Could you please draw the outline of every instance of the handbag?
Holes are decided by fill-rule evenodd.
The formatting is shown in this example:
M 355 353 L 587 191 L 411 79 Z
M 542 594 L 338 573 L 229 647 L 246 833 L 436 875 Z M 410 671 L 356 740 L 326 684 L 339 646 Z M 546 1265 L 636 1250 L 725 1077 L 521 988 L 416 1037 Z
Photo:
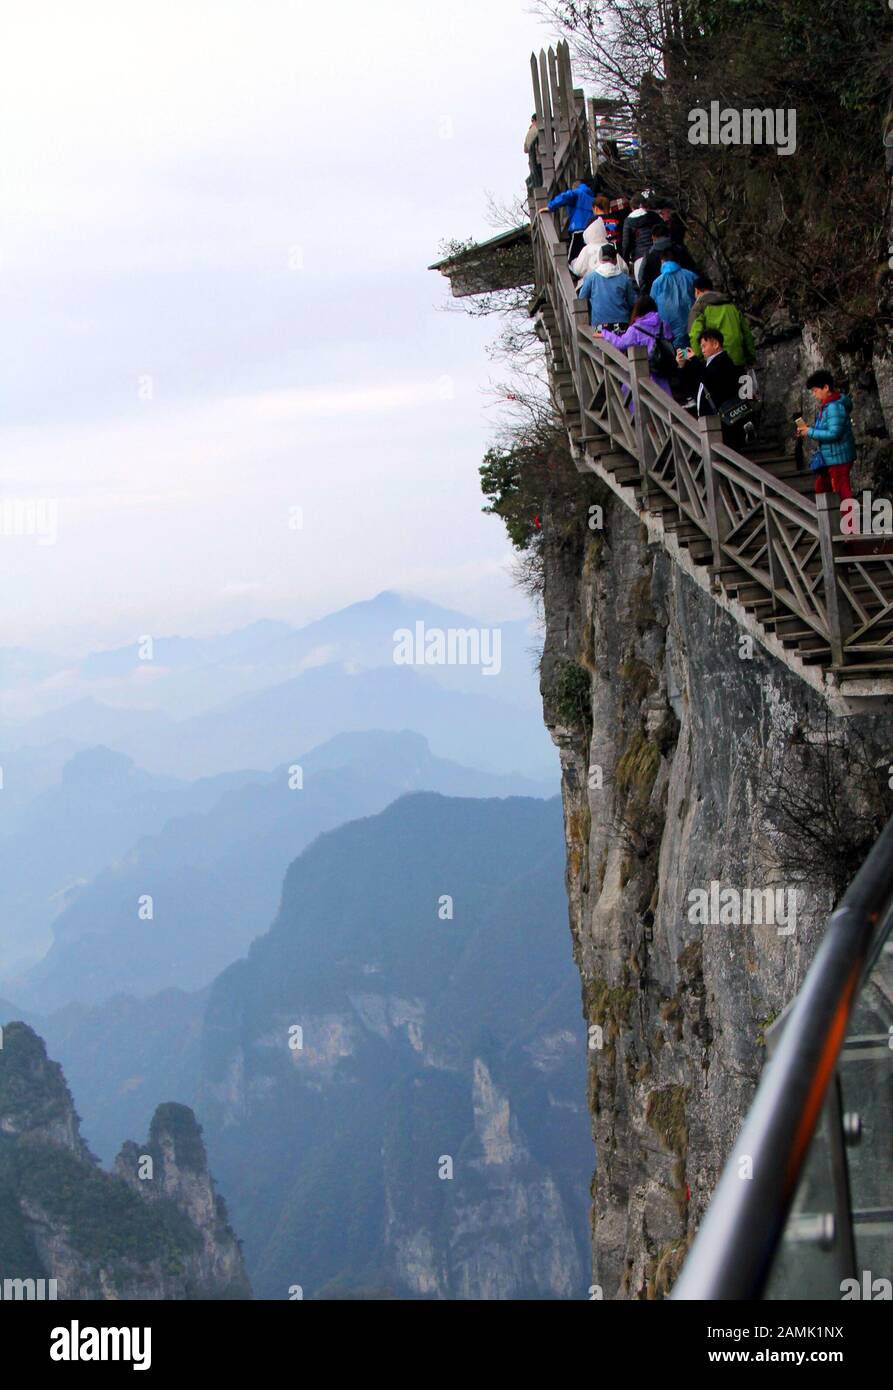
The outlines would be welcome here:
M 711 394 L 705 384 L 704 389 L 704 395 L 713 413 L 719 416 L 723 428 L 737 427 L 746 430 L 755 428 L 756 415 L 752 402 L 735 397 L 731 398 L 719 406 L 716 405 Z
M 719 408 L 718 412 L 721 422 L 724 427 L 746 426 L 754 423 L 755 412 L 753 406 L 750 402 L 736 398 L 732 398 Z
M 810 460 L 810 472 L 818 472 L 827 469 L 829 466 L 820 449 L 816 449 Z

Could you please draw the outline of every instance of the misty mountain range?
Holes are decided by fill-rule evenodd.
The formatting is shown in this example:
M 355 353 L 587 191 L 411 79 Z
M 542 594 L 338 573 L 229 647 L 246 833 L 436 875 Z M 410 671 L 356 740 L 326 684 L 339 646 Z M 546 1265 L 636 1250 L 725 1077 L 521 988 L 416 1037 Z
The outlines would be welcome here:
M 398 628 L 472 626 L 465 617 L 387 592 L 299 630 L 268 622 L 214 639 L 159 639 L 148 678 L 137 647 L 91 654 L 65 677 L 19 651 L 0 658 L 0 690 L 16 699 L 30 682 L 64 686 L 78 698 L 2 727 L 4 781 L 0 804 L 0 1025 L 22 1018 L 62 1064 L 90 1145 L 108 1165 L 128 1134 L 149 1132 L 160 1106 L 193 1106 L 257 1296 L 282 1299 L 297 1283 L 309 1298 L 585 1298 L 587 1189 L 593 1157 L 585 1101 L 585 1040 L 567 934 L 560 807 L 554 754 L 539 719 L 527 624 L 502 624 L 501 674 L 488 679 L 469 667 L 400 667 L 393 662 L 393 634 Z
M 161 727 L 161 721 L 136 720 L 135 711 L 165 713 L 173 719 L 186 719 L 260 690 L 285 683 L 318 666 L 340 667 L 350 674 L 394 666 L 395 633 L 421 622 L 429 629 L 491 629 L 495 626 L 413 596 L 384 591 L 374 598 L 359 602 L 298 628 L 282 622 L 261 621 L 231 632 L 203 638 L 142 634 L 127 646 L 87 654 L 82 660 L 67 662 L 19 649 L 0 651 L 0 712 L 0 748 L 44 742 L 62 727 L 58 717 L 64 713 L 87 742 L 107 741 L 110 733 Z M 496 702 L 536 710 L 535 668 L 537 639 L 527 619 L 496 623 L 500 638 L 499 674 L 484 676 L 478 666 L 456 664 L 416 668 L 445 690 L 484 695 Z M 103 727 L 91 722 L 113 708 L 130 716 L 119 729 L 112 713 Z
M 301 786 L 295 786 L 288 766 L 255 781 L 226 785 L 210 809 L 194 804 L 169 819 L 161 830 L 143 836 L 116 862 L 76 892 L 53 922 L 53 944 L 44 959 L 11 987 L 20 1003 L 47 1011 L 71 1002 L 95 1003 L 122 992 L 142 996 L 172 986 L 188 991 L 203 988 L 267 929 L 278 906 L 282 880 L 289 864 L 320 832 L 380 810 L 408 790 L 429 790 L 464 796 L 541 794 L 546 788 L 519 778 L 501 778 L 434 758 L 422 737 L 406 732 L 397 735 L 373 732 L 337 737 L 301 760 Z M 96 752 L 103 765 L 119 763 L 120 780 L 131 782 L 133 767 L 118 756 Z M 152 898 L 152 918 L 140 919 L 137 907 L 146 895 Z M 7 845 L 0 841 L 0 862 Z
M 89 655 L 74 669 L 48 671 L 46 661 L 22 652 L 0 652 L 0 695 L 58 701 L 60 690 L 92 692 L 23 721 L 0 720 L 0 916 L 6 925 L 0 941 L 0 979 L 14 979 L 50 947 L 50 930 L 96 876 L 133 853 L 141 838 L 158 834 L 168 821 L 209 810 L 228 790 L 263 780 L 347 731 L 413 731 L 428 739 L 434 756 L 501 774 L 517 774 L 507 792 L 552 791 L 557 784 L 554 754 L 535 711 L 530 635 L 524 623 L 502 624 L 501 673 L 489 679 L 471 667 L 399 667 L 393 663 L 393 632 L 413 623 L 474 626 L 471 619 L 427 603 L 386 592 L 298 630 L 271 622 L 208 639 L 158 639 L 150 664 L 142 662 L 138 645 Z M 403 770 L 389 784 L 397 791 L 422 786 L 447 790 L 440 781 L 401 781 Z M 138 701 L 137 705 L 100 702 L 97 689 L 109 699 Z M 360 814 L 362 802 L 345 814 Z
M 66 1070 L 89 1144 L 109 1163 L 127 1133 L 144 1132 L 158 1106 L 172 1100 L 194 1107 L 258 1297 L 282 1299 L 296 1282 L 308 1297 L 496 1298 L 583 1298 L 587 1287 L 585 1210 L 592 1153 L 585 1103 L 585 1039 L 576 977 L 568 951 L 559 801 L 527 798 L 473 799 L 418 793 L 401 797 L 379 813 L 320 835 L 290 866 L 274 924 L 205 991 L 189 994 L 171 988 L 143 1000 L 122 996 L 91 1008 L 72 1003 L 46 1017 L 27 1017 Z M 448 1157 L 452 1176 L 439 1175 Z

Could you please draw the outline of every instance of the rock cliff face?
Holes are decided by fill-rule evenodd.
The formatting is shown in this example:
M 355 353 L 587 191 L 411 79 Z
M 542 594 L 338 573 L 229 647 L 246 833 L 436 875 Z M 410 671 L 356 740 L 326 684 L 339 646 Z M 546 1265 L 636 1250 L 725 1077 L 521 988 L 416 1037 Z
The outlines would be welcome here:
M 48 1059 L 43 1042 L 26 1024 L 14 1023 L 4 1028 L 0 1050 L 0 1290 L 6 1298 L 7 1281 L 54 1280 L 58 1299 L 210 1299 L 251 1297 L 240 1251 L 210 1177 L 200 1130 L 190 1110 L 176 1104 L 158 1107 L 146 1146 L 125 1145 L 117 1162 L 117 1177 L 102 1171 L 81 1138 L 77 1116 L 60 1067 Z
M 591 1148 L 585 1107 L 585 1036 L 579 1016 L 579 990 L 566 950 L 560 806 L 521 798 L 477 802 L 425 794 L 401 798 L 384 812 L 323 836 L 291 866 L 275 925 L 214 986 L 206 1015 L 199 1105 L 214 1163 L 229 1196 L 259 1298 L 351 1299 L 585 1299 L 590 1285 L 585 1216 Z
M 561 754 L 570 921 L 590 1032 L 589 1102 L 597 1154 L 592 1213 L 595 1280 L 606 1299 L 663 1297 L 675 1278 L 755 1087 L 764 1058 L 763 1030 L 797 991 L 834 898 L 833 878 L 814 871 L 798 873 L 783 823 L 765 809 L 798 776 L 789 761 L 792 748 L 805 748 L 802 787 L 809 791 L 821 768 L 857 742 L 869 767 L 889 765 L 884 716 L 829 721 L 820 697 L 755 643 L 750 654 L 736 624 L 658 547 L 650 547 L 634 515 L 606 489 L 604 531 L 574 542 L 544 517 L 546 639 L 542 670 L 545 718 Z M 774 887 L 797 895 L 795 925 L 702 924 L 690 895 L 713 884 L 737 890 Z M 836 794 L 836 814 L 858 813 L 861 789 L 842 780 Z M 579 718 L 567 696 L 569 670 L 585 693 Z M 816 788 L 815 815 L 826 813 Z
M 462 1152 L 462 1183 L 444 1183 L 444 1205 L 434 1221 L 429 1210 L 412 1209 L 395 1177 L 404 1167 L 395 1146 L 386 1140 L 384 1169 L 386 1210 L 385 1239 L 399 1285 L 418 1298 L 493 1300 L 524 1298 L 582 1298 L 587 1276 L 576 1236 L 574 1217 L 553 1175 L 533 1158 L 506 1090 L 496 1084 L 485 1061 L 477 1057 L 472 1062 L 471 1092 L 473 1131 Z

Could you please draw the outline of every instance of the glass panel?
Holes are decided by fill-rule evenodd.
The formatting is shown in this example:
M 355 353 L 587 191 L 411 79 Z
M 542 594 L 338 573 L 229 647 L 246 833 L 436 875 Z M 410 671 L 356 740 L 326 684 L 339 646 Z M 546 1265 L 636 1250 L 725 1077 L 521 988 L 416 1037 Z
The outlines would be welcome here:
M 840 1072 L 852 1202 L 858 1276 L 869 1272 L 873 1278 L 891 1278 L 891 1237 L 893 1233 L 893 1051 L 890 1044 L 893 1039 L 893 943 L 887 943 L 855 1006 L 849 1034 L 841 1056 Z
M 789 1218 L 764 1295 L 765 1300 L 836 1300 L 840 1299 L 841 1257 L 836 1234 L 834 1188 L 830 1146 L 828 1112 L 826 1107 L 812 1144 Z

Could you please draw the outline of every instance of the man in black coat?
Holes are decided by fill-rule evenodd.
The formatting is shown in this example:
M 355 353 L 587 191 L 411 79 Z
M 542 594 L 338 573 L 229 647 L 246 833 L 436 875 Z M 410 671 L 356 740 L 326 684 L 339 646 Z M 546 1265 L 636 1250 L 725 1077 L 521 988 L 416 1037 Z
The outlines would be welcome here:
M 699 418 L 720 413 L 728 403 L 740 401 L 742 371 L 724 350 L 724 339 L 721 330 L 707 327 L 700 335 L 698 340 L 703 354 L 703 361 L 695 355 L 691 348 L 681 349 L 677 352 L 677 362 L 681 370 L 683 384 L 695 397 L 694 412 Z M 723 426 L 723 441 L 732 448 L 741 449 L 746 440 L 745 427 L 741 425 Z
M 664 232 L 664 224 L 658 214 L 646 207 L 644 198 L 639 194 L 631 198 L 631 210 L 625 220 L 622 235 L 622 256 L 637 280 L 642 261 L 651 249 L 652 243 L 652 230 L 657 229 Z
M 658 213 L 665 225 L 665 234 L 678 244 L 684 243 L 686 232 L 685 226 L 671 202 L 665 201 L 658 204 L 657 209 Z

